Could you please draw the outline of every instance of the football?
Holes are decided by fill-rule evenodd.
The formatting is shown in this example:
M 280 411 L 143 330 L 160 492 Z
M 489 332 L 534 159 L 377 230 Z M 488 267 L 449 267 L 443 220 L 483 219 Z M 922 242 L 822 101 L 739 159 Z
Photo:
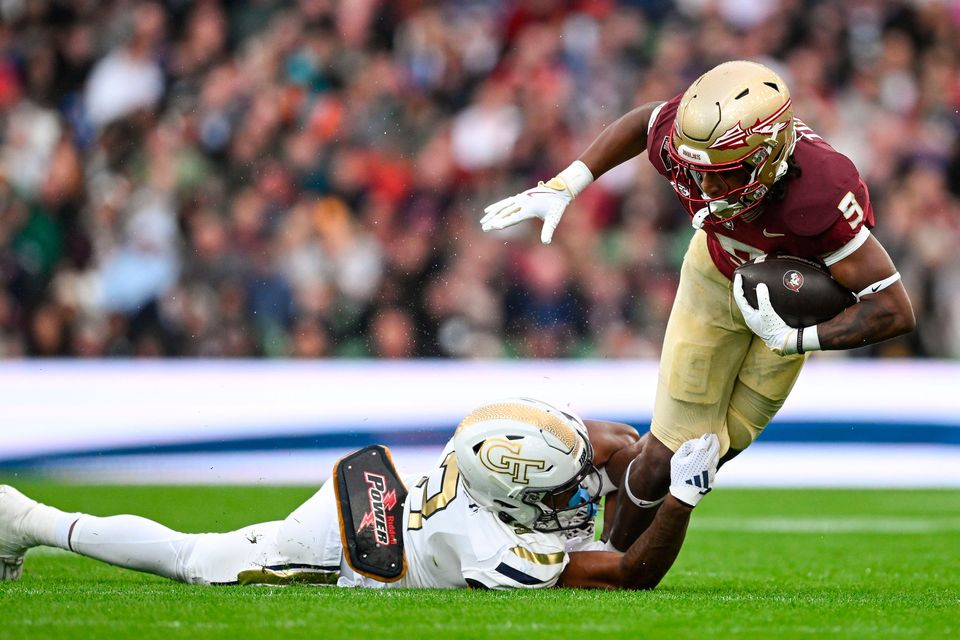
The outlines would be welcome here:
M 788 325 L 795 328 L 811 326 L 832 318 L 857 301 L 855 294 L 833 279 L 825 265 L 808 259 L 786 255 L 762 256 L 735 269 L 743 278 L 744 296 L 750 305 L 757 309 L 756 287 L 760 282 L 767 285 L 772 306 Z

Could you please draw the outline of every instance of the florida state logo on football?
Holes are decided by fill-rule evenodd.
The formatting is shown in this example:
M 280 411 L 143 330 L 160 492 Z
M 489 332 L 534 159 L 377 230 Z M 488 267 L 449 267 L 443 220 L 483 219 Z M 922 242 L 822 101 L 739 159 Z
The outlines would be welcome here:
M 797 293 L 803 285 L 804 281 L 803 275 L 799 272 L 795 270 L 790 270 L 785 273 L 783 277 L 783 283 L 786 288 Z

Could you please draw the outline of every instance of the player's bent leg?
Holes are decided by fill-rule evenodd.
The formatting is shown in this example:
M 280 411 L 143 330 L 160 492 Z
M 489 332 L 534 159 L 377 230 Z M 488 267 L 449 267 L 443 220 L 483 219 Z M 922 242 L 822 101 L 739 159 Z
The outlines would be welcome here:
M 630 470 L 631 480 L 628 486 L 635 491 L 634 500 L 620 499 L 610 542 L 615 548 L 625 549 L 645 530 L 654 517 L 659 501 L 666 495 L 670 480 L 670 457 L 683 443 L 709 433 L 715 433 L 719 437 L 722 455 L 730 446 L 724 425 L 728 402 L 739 371 L 754 335 L 743 322 L 732 298 L 730 281 L 715 268 L 707 248 L 705 234 L 698 232 L 693 238 L 684 259 L 678 290 L 668 322 L 662 350 L 651 431 L 651 445 L 645 448 Z
M 728 450 L 729 440 L 724 428 L 728 403 L 743 362 L 751 347 L 754 335 L 744 323 L 731 294 L 731 283 L 714 265 L 707 249 L 705 234 L 697 232 L 692 239 L 681 270 L 680 282 L 665 334 L 660 363 L 651 432 L 661 442 L 674 452 L 685 442 L 713 432 L 720 438 L 721 456 Z

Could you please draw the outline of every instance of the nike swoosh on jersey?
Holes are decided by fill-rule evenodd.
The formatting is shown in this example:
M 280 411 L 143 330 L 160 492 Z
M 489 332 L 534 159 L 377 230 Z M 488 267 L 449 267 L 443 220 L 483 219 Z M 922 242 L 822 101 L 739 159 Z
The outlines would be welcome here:
M 781 233 L 769 232 L 764 228 L 762 231 L 763 235 L 768 238 L 781 237 L 785 236 L 787 234 Z

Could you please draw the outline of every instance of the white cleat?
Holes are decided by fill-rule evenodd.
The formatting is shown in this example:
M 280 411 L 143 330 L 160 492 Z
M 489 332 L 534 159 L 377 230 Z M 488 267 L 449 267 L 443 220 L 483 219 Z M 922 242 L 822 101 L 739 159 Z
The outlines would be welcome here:
M 0 485 L 0 581 L 14 581 L 20 578 L 22 571 L 24 557 L 28 549 L 34 546 L 28 537 L 23 531 L 23 522 L 25 517 L 38 503 L 24 495 L 9 485 Z

